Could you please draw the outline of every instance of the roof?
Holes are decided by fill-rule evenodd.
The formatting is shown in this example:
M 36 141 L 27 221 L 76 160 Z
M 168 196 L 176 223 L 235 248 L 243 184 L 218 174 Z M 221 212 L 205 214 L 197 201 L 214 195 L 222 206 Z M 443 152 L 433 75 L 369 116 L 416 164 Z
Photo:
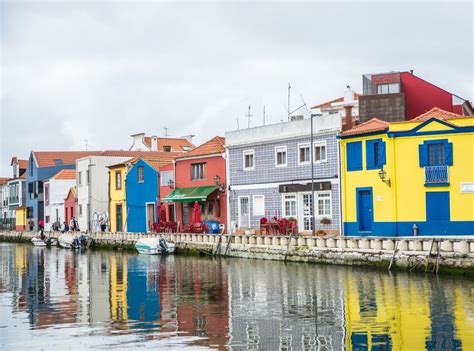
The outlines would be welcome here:
M 411 120 L 414 121 L 424 121 L 428 120 L 432 118 L 438 118 L 436 119 L 444 120 L 456 118 L 461 118 L 466 117 L 452 112 L 446 111 L 442 109 L 437 107 L 433 107 L 433 108 L 426 112 Z
M 26 169 L 27 167 L 28 160 L 19 159 L 15 156 L 13 156 L 11 161 L 11 165 L 18 163 L 20 169 Z
M 225 152 L 225 138 L 223 137 L 217 136 L 215 137 L 183 155 L 176 157 L 177 159 L 184 158 L 188 158 L 197 156 L 201 156 L 214 154 L 221 153 Z
M 166 138 L 157 137 L 157 151 L 163 151 L 165 146 L 170 146 L 172 152 L 178 152 L 188 151 L 188 149 L 192 149 L 196 147 L 188 139 L 184 138 L 170 138 L 164 137 Z M 145 137 L 144 140 L 145 144 L 151 149 L 152 145 L 151 140 L 152 142 L 152 137 Z
M 339 103 L 344 102 L 344 97 L 340 97 L 335 99 L 334 99 L 311 107 L 311 109 L 321 108 L 325 108 L 329 107 L 334 103 Z M 363 94 L 361 94 L 354 92 L 354 99 L 356 100 L 360 99 L 358 98 Z
M 120 150 L 107 150 L 102 152 L 97 156 L 101 156 L 120 157 L 136 157 L 151 151 L 138 151 Z
M 5 177 L 0 177 L 0 185 L 6 184 L 10 179 L 11 178 Z
M 76 177 L 76 173 L 74 169 L 64 169 L 62 170 L 61 170 L 52 177 L 49 179 L 62 180 L 74 180 Z
M 102 152 L 96 151 L 33 151 L 36 160 L 39 167 L 50 167 L 64 165 L 74 165 L 77 159 L 84 157 L 95 155 L 98 155 Z
M 130 163 L 134 165 L 140 160 L 142 160 L 146 162 L 156 170 L 158 171 L 160 167 L 169 164 L 175 158 L 178 153 L 174 152 L 149 152 L 145 154 L 135 158 L 129 161 Z
M 341 133 L 341 136 L 357 135 L 359 134 L 372 133 L 372 132 L 388 130 L 389 126 L 389 122 L 383 121 L 376 118 L 373 118 L 373 119 L 356 126 L 349 130 L 345 131 Z

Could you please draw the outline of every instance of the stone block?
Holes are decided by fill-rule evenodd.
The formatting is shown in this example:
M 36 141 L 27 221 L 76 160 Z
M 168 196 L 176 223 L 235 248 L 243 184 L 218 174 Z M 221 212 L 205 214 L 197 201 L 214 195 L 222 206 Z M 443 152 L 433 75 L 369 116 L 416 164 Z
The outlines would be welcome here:
M 453 246 L 453 241 L 449 240 L 443 240 L 441 243 L 441 250 L 445 252 L 453 252 L 454 247 Z M 431 241 L 430 244 L 427 250 L 425 250 L 429 252 L 431 245 Z
M 329 248 L 334 248 L 336 247 L 336 243 L 335 239 L 331 238 L 330 238 L 326 240 L 326 246 Z
M 340 249 L 345 249 L 346 247 L 346 240 L 341 238 L 340 237 L 337 241 L 336 239 L 336 247 Z
M 382 248 L 385 250 L 394 250 L 395 248 L 394 240 L 390 239 L 383 239 L 382 242 Z

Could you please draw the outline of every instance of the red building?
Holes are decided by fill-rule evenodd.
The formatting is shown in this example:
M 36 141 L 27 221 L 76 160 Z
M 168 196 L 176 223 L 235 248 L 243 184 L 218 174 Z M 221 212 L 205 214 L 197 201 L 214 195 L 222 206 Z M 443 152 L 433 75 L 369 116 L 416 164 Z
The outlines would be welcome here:
M 174 172 L 174 161 L 168 164 L 159 168 L 159 181 L 160 179 L 159 187 L 159 192 L 160 202 L 170 194 L 174 189 L 174 183 L 175 179 Z M 175 203 L 162 203 L 162 210 L 164 210 L 166 217 L 163 219 L 160 218 L 160 220 L 168 222 L 176 222 Z
M 70 189 L 64 203 L 64 211 L 65 219 L 66 223 L 70 223 L 72 218 L 77 216 L 76 215 L 77 191 L 75 186 L 74 186 L 70 188 Z
M 359 123 L 365 122 L 373 118 L 377 118 L 383 120 L 391 122 L 398 121 L 410 120 L 426 112 L 435 107 L 441 108 L 446 111 L 462 115 L 473 115 L 473 108 L 470 102 L 437 86 L 418 77 L 411 72 L 389 72 L 391 73 L 371 74 L 365 74 L 363 77 L 363 95 L 359 97 Z
M 173 191 L 166 196 L 162 198 L 162 202 L 168 206 L 168 211 L 172 205 L 175 212 L 176 220 L 181 227 L 192 222 L 192 215 L 195 201 L 199 202 L 201 213 L 201 221 L 217 221 L 222 224 L 227 228 L 226 208 L 226 198 L 227 194 L 225 180 L 226 180 L 225 139 L 221 137 L 215 137 L 182 156 L 177 157 L 174 162 L 174 167 L 175 173 L 172 185 Z

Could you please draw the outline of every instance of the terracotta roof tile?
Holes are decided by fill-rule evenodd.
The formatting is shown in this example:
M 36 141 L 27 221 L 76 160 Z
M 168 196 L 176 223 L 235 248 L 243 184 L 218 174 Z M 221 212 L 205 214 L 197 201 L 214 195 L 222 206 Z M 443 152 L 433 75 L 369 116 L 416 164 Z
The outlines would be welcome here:
M 311 107 L 311 109 L 322 108 L 330 107 L 333 103 L 339 103 L 344 101 L 344 97 L 340 97 L 335 99 L 316 105 Z M 354 91 L 354 99 L 356 100 L 360 99 L 358 98 L 363 94 L 355 93 Z
M 341 136 L 345 136 L 362 134 L 374 132 L 379 131 L 388 130 L 389 124 L 389 122 L 383 121 L 376 118 L 374 118 L 357 126 L 356 126 L 349 130 L 345 131 L 341 133 Z
M 456 118 L 461 118 L 465 116 L 463 116 L 452 112 L 446 111 L 437 107 L 435 107 L 424 113 L 413 119 L 415 121 L 425 121 L 430 119 L 431 118 L 436 118 L 442 120 L 444 120 Z
M 83 157 L 95 155 L 98 155 L 102 152 L 96 151 L 33 151 L 39 167 L 48 167 L 64 165 L 71 165 L 75 164 L 76 160 Z
M 51 178 L 51 179 L 60 180 L 74 180 L 76 177 L 76 173 L 74 169 L 65 169 L 61 170 L 52 177 Z
M 27 167 L 28 160 L 18 160 L 19 168 L 22 169 L 26 169 Z
M 161 167 L 169 164 L 173 160 L 176 153 L 166 152 L 162 152 L 158 153 L 152 153 L 155 155 L 151 155 L 151 153 L 147 154 L 148 155 L 143 155 L 132 160 L 131 161 L 132 164 L 136 164 L 140 159 L 144 160 L 146 162 L 156 170 L 158 171 Z
M 196 147 L 185 138 L 176 138 L 158 137 L 157 140 L 158 141 L 157 146 L 157 151 L 163 151 L 165 146 L 170 146 L 172 152 L 185 152 Z M 151 149 L 151 143 L 152 137 L 145 137 L 144 140 L 145 144 Z
M 204 143 L 192 150 L 183 155 L 178 156 L 176 159 L 193 157 L 196 156 L 201 156 L 225 152 L 225 138 L 217 136 Z

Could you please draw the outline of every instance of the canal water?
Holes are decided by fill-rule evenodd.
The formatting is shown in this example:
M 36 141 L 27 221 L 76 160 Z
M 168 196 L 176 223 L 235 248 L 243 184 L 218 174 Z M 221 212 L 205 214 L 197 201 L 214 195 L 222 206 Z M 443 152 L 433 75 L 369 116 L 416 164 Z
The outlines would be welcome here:
M 0 244 L 0 350 L 143 349 L 317 350 L 474 350 L 474 282 L 466 279 L 402 273 L 390 274 L 385 271 L 323 265 L 237 259 L 215 259 L 208 257 L 173 256 L 162 257 L 103 251 L 76 253 L 58 248 L 48 249 L 19 244 Z

